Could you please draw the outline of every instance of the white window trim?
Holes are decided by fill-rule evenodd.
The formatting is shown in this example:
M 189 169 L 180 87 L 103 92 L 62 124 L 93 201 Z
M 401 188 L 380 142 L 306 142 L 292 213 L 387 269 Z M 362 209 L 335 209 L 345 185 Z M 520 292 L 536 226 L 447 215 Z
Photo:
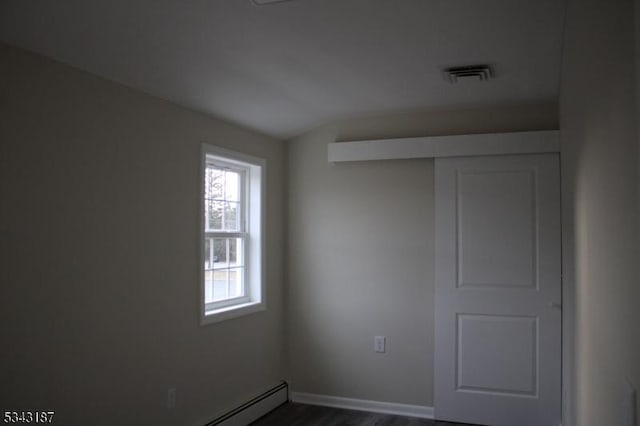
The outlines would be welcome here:
M 208 144 L 203 143 L 201 153 L 200 190 L 200 212 L 199 243 L 200 257 L 199 270 L 200 318 L 201 326 L 266 310 L 266 265 L 265 261 L 266 233 L 266 160 L 257 157 Z M 245 222 L 244 230 L 247 234 L 245 251 L 245 285 L 248 292 L 248 296 L 217 303 L 215 308 L 209 310 L 205 303 L 204 273 L 205 253 L 204 247 L 205 233 L 205 189 L 204 178 L 208 157 L 217 157 L 221 163 L 233 165 L 249 169 L 246 178 L 246 195 L 245 208 L 248 207 L 248 215 L 242 215 Z

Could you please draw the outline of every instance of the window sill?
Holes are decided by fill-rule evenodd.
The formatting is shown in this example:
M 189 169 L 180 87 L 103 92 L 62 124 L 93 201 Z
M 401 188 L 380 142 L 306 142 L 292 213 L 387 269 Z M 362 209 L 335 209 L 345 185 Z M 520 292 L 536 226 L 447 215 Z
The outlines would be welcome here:
M 213 309 L 204 311 L 204 315 L 201 316 L 201 325 L 205 325 L 220 322 L 225 320 L 247 315 L 257 312 L 266 310 L 265 304 L 262 302 L 250 302 L 241 304 L 229 306 L 217 309 Z

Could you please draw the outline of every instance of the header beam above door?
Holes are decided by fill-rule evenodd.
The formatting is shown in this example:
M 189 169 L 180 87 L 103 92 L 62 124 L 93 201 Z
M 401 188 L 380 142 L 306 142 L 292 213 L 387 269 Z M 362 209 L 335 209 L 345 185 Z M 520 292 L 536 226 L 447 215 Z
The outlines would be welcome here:
M 559 130 L 550 131 L 536 131 L 501 133 L 460 135 L 402 138 L 337 142 L 328 144 L 328 162 L 345 162 L 404 159 L 468 156 L 545 153 L 560 152 Z

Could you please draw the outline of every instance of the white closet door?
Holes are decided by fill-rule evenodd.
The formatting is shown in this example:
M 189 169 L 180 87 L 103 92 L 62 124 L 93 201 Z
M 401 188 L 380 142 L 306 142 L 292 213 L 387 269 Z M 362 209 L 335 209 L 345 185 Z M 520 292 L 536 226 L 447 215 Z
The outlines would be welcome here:
M 558 426 L 561 421 L 561 255 L 559 158 L 556 154 L 449 158 L 436 160 L 436 222 L 435 415 L 436 419 L 496 426 Z

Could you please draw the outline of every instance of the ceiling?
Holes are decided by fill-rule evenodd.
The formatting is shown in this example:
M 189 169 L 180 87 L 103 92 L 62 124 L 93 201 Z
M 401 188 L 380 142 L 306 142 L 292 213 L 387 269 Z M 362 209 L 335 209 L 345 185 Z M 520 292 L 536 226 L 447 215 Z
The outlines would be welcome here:
M 558 100 L 564 0 L 295 0 L 260 6 L 246 0 L 0 0 L 0 39 L 145 92 L 279 138 L 289 138 L 327 121 L 371 113 L 389 113 L 426 108 L 449 108 Z M 443 78 L 442 67 L 479 63 L 492 64 L 496 77 L 487 82 L 465 80 L 453 86 Z

